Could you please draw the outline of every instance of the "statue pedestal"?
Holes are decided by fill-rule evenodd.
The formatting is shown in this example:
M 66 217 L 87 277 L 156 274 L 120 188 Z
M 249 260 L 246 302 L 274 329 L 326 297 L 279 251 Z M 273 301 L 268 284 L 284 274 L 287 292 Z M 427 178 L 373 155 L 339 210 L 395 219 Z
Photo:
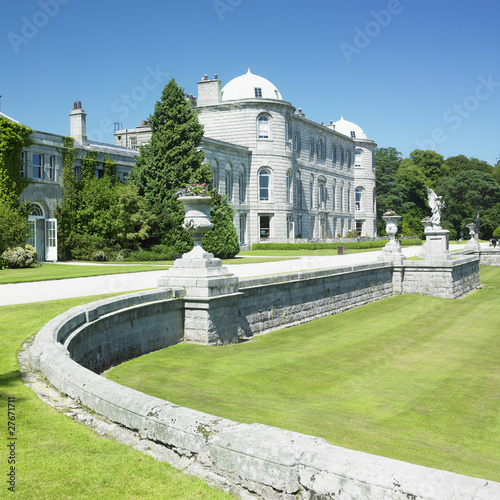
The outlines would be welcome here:
M 397 233 L 397 224 L 401 217 L 397 215 L 382 216 L 386 224 L 386 231 L 390 238 L 387 244 L 383 248 L 377 259 L 379 261 L 386 262 L 390 262 L 396 265 L 401 265 L 406 258 L 402 252 L 400 242 L 394 238 Z
M 430 229 L 425 232 L 426 237 L 425 250 L 425 260 L 427 261 L 439 263 L 445 261 L 450 261 L 451 259 L 449 251 L 449 231 L 438 227 Z
M 238 343 L 238 303 L 241 295 L 239 291 L 238 278 L 230 273 L 222 264 L 221 259 L 206 257 L 196 258 L 191 254 L 185 254 L 183 258 L 175 260 L 174 267 L 167 271 L 166 275 L 158 280 L 158 287 L 167 287 L 184 288 L 185 292 L 184 325 L 184 340 L 188 342 L 212 345 L 218 345 Z

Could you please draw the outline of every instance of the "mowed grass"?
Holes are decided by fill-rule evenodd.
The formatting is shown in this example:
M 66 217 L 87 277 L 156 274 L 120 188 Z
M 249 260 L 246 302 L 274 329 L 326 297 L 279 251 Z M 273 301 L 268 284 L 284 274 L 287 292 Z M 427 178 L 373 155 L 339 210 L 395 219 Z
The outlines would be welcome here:
M 100 437 L 93 431 L 69 418 L 42 401 L 22 383 L 16 354 L 23 342 L 38 331 L 45 323 L 58 314 L 74 306 L 103 298 L 100 296 L 15 306 L 0 307 L 0 407 L 4 428 L 1 458 L 3 470 L 0 498 L 13 498 L 38 500 L 69 499 L 177 499 L 188 500 L 197 499 L 218 500 L 234 498 L 226 493 L 210 488 L 202 481 L 184 474 L 170 466 L 121 444 Z M 16 483 L 15 494 L 7 490 L 8 454 L 7 397 L 15 397 L 16 465 Z
M 500 471 L 500 268 L 482 266 L 481 275 L 485 288 L 461 300 L 443 299 L 412 295 L 395 296 L 348 312 L 258 337 L 254 340 L 233 346 L 213 347 L 183 344 L 144 356 L 118 366 L 107 374 L 110 379 L 152 395 L 211 414 L 246 423 L 257 422 L 323 438 L 336 445 L 454 472 L 499 481 Z

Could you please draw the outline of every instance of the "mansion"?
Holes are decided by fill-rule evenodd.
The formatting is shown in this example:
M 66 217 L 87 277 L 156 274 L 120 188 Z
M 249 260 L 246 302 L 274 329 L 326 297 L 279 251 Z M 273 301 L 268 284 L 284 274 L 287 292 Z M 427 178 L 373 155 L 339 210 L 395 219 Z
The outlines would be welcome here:
M 376 144 L 368 138 L 360 127 L 344 119 L 324 125 L 307 119 L 302 111 L 283 99 L 279 90 L 269 80 L 253 74 L 249 71 L 245 74 L 233 79 L 223 87 L 217 76 L 210 80 L 206 75 L 198 84 L 198 96 L 187 95 L 204 128 L 202 147 L 211 166 L 214 188 L 231 202 L 235 213 L 234 221 L 242 249 L 251 249 L 252 243 L 345 237 L 350 230 L 357 229 L 362 236 L 376 236 L 376 213 L 374 152 Z M 22 194 L 21 201 L 30 201 L 31 245 L 35 247 L 41 260 L 57 261 L 57 204 L 62 200 L 62 175 L 63 169 L 62 148 L 64 136 L 35 130 L 31 136 L 32 144 L 22 152 L 23 175 L 32 181 Z M 86 113 L 76 101 L 70 113 L 70 133 L 76 149 L 75 176 L 87 150 L 100 152 L 97 160 L 108 155 L 116 164 L 118 174 L 124 181 L 133 168 L 141 145 L 150 142 L 151 130 L 147 123 L 132 129 L 114 130 L 114 145 L 90 141 L 86 134 Z M 1 117 L 17 123 L 14 119 L 0 113 Z
M 253 74 L 249 71 L 245 74 L 233 79 L 223 87 L 216 75 L 211 81 L 206 75 L 198 84 L 198 97 L 188 96 L 204 128 L 202 147 L 211 166 L 214 187 L 231 202 L 235 212 L 234 222 L 242 248 L 250 248 L 254 242 L 289 241 L 299 238 L 316 239 L 343 237 L 350 230 L 357 229 L 362 236 L 376 236 L 376 213 L 374 152 L 376 144 L 368 138 L 360 127 L 342 118 L 335 123 L 319 124 L 307 119 L 302 111 L 283 99 L 279 90 L 269 80 Z M 115 130 L 115 144 L 136 150 L 151 139 L 151 129 L 143 122 L 139 128 Z

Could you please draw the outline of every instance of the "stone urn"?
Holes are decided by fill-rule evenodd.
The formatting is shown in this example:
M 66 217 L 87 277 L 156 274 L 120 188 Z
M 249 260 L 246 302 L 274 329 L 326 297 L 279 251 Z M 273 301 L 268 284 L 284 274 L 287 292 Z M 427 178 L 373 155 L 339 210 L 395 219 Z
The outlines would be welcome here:
M 469 231 L 470 235 L 470 239 L 466 244 L 464 248 L 465 250 L 472 251 L 478 251 L 480 250 L 480 246 L 479 242 L 475 239 L 475 224 L 471 223 L 470 223 L 465 226 Z
M 378 258 L 379 261 L 391 262 L 395 264 L 400 264 L 406 259 L 403 254 L 401 248 L 399 241 L 395 239 L 397 232 L 397 224 L 401 217 L 395 214 L 393 215 L 385 215 L 382 217 L 386 224 L 386 232 L 389 236 L 390 239 L 382 250 Z
M 433 223 L 431 219 L 429 217 L 428 219 L 424 219 L 421 221 L 424 226 L 424 233 L 427 233 L 431 231 L 433 227 Z
M 395 215 L 389 215 L 381 217 L 385 220 L 386 225 L 386 232 L 389 236 L 391 241 L 395 241 L 395 236 L 397 233 L 397 224 L 398 222 L 401 218 L 401 216 Z
M 210 212 L 212 200 L 210 196 L 181 196 L 177 199 L 184 205 L 185 215 L 183 226 L 192 236 L 194 241 L 194 246 L 191 251 L 184 255 L 184 257 L 195 258 L 213 258 L 213 255 L 204 251 L 202 245 L 202 241 L 205 233 L 212 229 L 213 225 L 210 221 Z

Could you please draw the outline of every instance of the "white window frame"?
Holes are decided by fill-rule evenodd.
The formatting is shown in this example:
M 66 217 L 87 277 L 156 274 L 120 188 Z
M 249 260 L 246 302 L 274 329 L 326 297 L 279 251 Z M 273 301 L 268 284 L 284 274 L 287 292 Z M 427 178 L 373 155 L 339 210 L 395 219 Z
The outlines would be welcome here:
M 33 179 L 43 180 L 44 160 L 44 155 L 40 153 L 32 153 L 33 175 Z M 39 157 L 40 161 L 40 164 L 35 164 L 35 157 Z M 35 167 L 38 171 L 38 175 L 35 175 Z
M 55 180 L 56 164 L 56 159 L 55 155 L 50 155 L 49 158 L 49 179 L 50 181 L 54 181 Z
M 259 198 L 259 202 L 271 202 L 271 172 L 268 168 L 264 168 L 260 169 L 258 173 Z M 267 186 L 262 186 L 262 180 L 267 178 Z M 267 196 L 263 196 L 263 189 L 267 192 Z
M 257 120 L 257 135 L 258 139 L 270 139 L 270 119 L 268 116 L 264 115 L 260 115 Z

